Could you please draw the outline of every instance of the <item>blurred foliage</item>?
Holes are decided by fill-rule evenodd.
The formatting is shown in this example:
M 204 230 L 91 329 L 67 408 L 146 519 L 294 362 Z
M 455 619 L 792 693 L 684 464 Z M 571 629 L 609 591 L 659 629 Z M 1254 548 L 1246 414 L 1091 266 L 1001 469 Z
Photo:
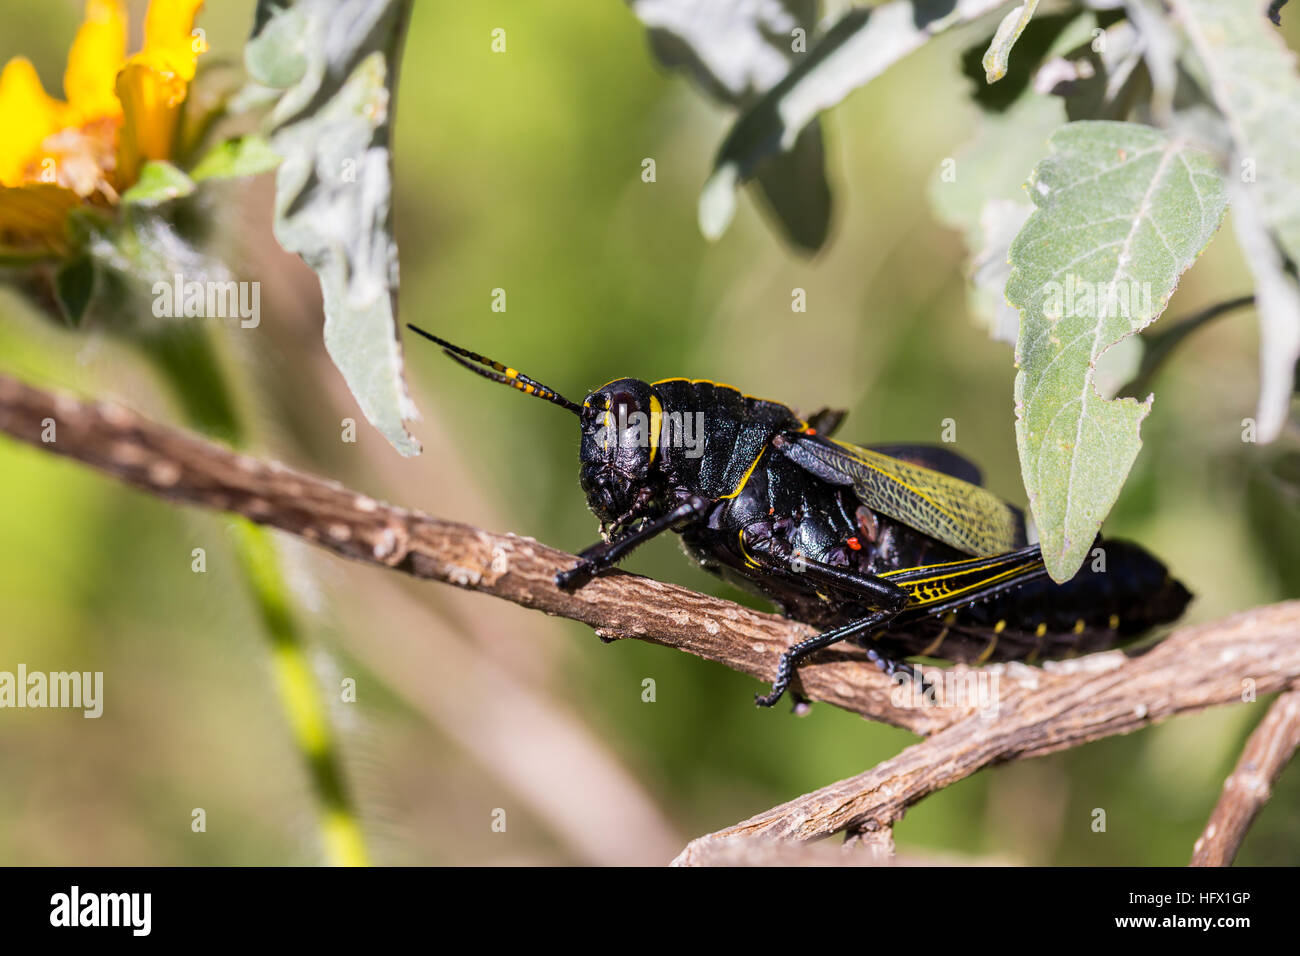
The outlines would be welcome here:
M 416 415 L 403 378 L 402 356 L 395 319 L 399 253 L 392 236 L 392 156 L 390 145 L 395 87 L 410 0 L 371 0 L 342 7 L 336 0 L 264 0 L 257 7 L 255 31 L 245 50 L 251 81 L 279 94 L 268 118 L 273 149 L 284 157 L 276 178 L 275 235 L 281 246 L 302 256 L 320 278 L 323 298 L 325 346 L 369 421 L 404 455 L 418 455 L 420 448 L 403 423 Z M 352 18 L 346 31 L 337 29 L 340 17 Z
M 957 420 L 958 449 L 982 465 L 993 490 L 1022 502 L 1011 419 L 1011 357 L 968 314 L 960 237 L 934 220 L 925 199 L 936 170 L 974 131 L 959 54 L 987 34 L 956 30 L 893 66 L 821 124 L 838 203 L 834 241 L 813 261 L 788 254 L 753 208 L 742 203 L 724 241 L 709 245 L 696 228 L 696 198 L 730 117 L 654 61 L 642 26 L 621 3 L 414 5 L 395 121 L 395 226 L 402 257 L 401 316 L 576 394 L 618 375 L 712 377 L 807 409 L 848 407 L 847 439 L 936 442 L 945 418 Z M 278 709 L 252 603 L 241 592 L 226 520 L 143 497 L 52 456 L 0 439 L 0 492 L 9 506 L 0 525 L 0 667 L 105 670 L 105 716 L 93 722 L 66 711 L 3 712 L 0 738 L 0 861 L 16 863 L 276 863 L 314 860 L 311 792 Z M 438 585 L 392 585 L 423 612 L 403 621 L 381 615 L 392 598 L 365 569 L 292 548 L 301 622 L 320 648 L 322 673 L 357 678 L 359 703 L 343 706 L 344 746 L 376 861 L 398 863 L 584 862 L 488 761 L 489 745 L 433 719 L 383 674 L 413 669 L 401 650 L 443 635 L 544 688 L 614 754 L 686 840 L 871 766 L 914 738 L 821 705 L 803 719 L 751 707 L 756 682 L 698 659 L 630 641 L 603 646 L 585 629 L 482 598 L 459 604 Z M 255 449 L 409 506 L 578 550 L 596 536 L 577 483 L 575 430 L 571 418 L 465 375 L 429 347 L 406 355 L 424 455 L 402 460 L 377 433 L 340 443 L 340 417 L 359 415 L 323 354 L 316 280 L 270 240 L 271 192 L 267 182 L 227 188 L 209 215 L 232 240 L 232 269 L 264 284 L 259 328 L 215 327 Z M 915 806 L 898 829 L 899 850 L 1049 864 L 1184 864 L 1244 740 L 1268 703 L 1264 700 L 1189 717 L 1128 737 L 980 774 Z M 1142 451 L 1106 528 L 1162 555 L 1197 596 L 1190 622 L 1296 595 L 1288 542 L 1263 540 L 1256 523 L 1295 505 L 1294 495 L 1257 496 L 1242 475 L 1264 464 L 1264 450 L 1240 439 L 1258 394 L 1257 339 L 1248 315 L 1207 323 L 1162 366 Z M 15 296 L 0 294 L 0 370 L 34 382 L 115 398 L 159 419 L 183 420 L 148 363 L 110 338 L 53 327 Z M 78 13 L 71 4 L 18 5 L 0 10 L 0 57 L 25 51 L 52 88 Z M 1246 843 L 1241 862 L 1300 863 L 1300 771 L 1291 766 Z M 1214 243 L 1180 285 L 1170 308 L 1181 316 L 1250 287 L 1250 275 L 1232 243 Z M 689 566 L 673 541 L 657 541 L 635 555 L 629 569 L 752 603 Z M 214 55 L 238 55 L 254 4 L 227 0 L 202 18 Z M 421 671 L 429 697 L 447 697 L 473 674 Z M 510 744 L 545 756 L 555 744 L 520 721 Z M 547 787 L 564 772 L 539 761 L 532 773 Z M 191 808 L 208 810 L 208 833 L 190 832 Z M 208 549 L 208 572 L 191 572 L 191 549 Z M 491 52 L 492 29 L 508 30 L 508 53 Z M 492 833 L 490 813 L 509 810 L 508 832 Z M 807 291 L 808 313 L 791 312 L 792 290 Z M 657 701 L 641 701 L 643 678 L 656 679 Z M 657 181 L 641 180 L 644 158 L 656 158 Z M 1092 831 L 1093 809 L 1106 809 L 1107 832 Z M 491 310 L 496 288 L 507 290 L 507 311 Z

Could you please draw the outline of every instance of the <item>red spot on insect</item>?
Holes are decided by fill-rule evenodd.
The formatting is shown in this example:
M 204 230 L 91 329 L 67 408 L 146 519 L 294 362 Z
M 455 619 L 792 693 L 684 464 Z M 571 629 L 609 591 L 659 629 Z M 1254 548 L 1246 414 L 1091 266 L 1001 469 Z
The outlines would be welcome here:
M 769 516 L 774 515 L 775 510 L 774 507 L 770 507 L 769 510 Z
M 816 428 L 809 427 L 805 430 L 808 435 L 816 435 L 817 433 Z
M 862 546 L 860 540 L 856 537 L 850 537 L 846 543 L 851 550 L 855 551 L 859 551 Z

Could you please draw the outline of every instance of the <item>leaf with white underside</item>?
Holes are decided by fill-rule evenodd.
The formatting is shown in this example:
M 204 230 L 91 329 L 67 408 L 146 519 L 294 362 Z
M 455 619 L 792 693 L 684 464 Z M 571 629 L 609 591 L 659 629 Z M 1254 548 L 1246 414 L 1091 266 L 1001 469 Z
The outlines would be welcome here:
M 1233 141 L 1236 193 L 1251 203 L 1245 214 L 1251 221 L 1237 224 L 1238 237 L 1257 282 L 1257 307 L 1260 323 L 1261 377 L 1256 436 L 1265 443 L 1279 436 L 1288 414 L 1295 365 L 1300 356 L 1300 315 L 1294 305 L 1294 280 L 1281 269 L 1278 254 L 1260 245 L 1260 236 L 1269 233 L 1293 263 L 1300 264 L 1300 153 L 1296 146 L 1300 128 L 1300 80 L 1295 57 L 1263 14 L 1263 3 L 1224 3 L 1219 0 L 1172 0 L 1203 70 L 1208 88 L 1224 118 Z
M 1227 202 L 1221 176 L 1211 157 L 1158 130 L 1129 123 L 1087 121 L 1065 125 L 1049 139 L 1050 155 L 1037 166 L 1027 188 L 1037 207 L 1011 246 L 1007 299 L 1021 311 L 1015 390 L 1017 440 L 1022 472 L 1048 571 L 1057 582 L 1070 579 L 1084 560 L 1141 447 L 1139 429 L 1152 401 L 1106 400 L 1096 390 L 1097 363 L 1103 352 L 1149 325 L 1163 311 L 1181 275 L 1207 245 L 1223 217 Z
M 1004 6 L 1008 0 L 951 0 L 946 2 L 896 0 L 876 7 L 851 9 L 828 30 L 790 73 L 749 108 L 733 126 L 714 161 L 714 170 L 701 192 L 698 215 L 701 232 L 711 240 L 723 235 L 735 212 L 735 188 L 753 176 L 764 158 L 793 148 L 801 132 L 821 111 L 838 104 L 849 94 L 885 71 L 889 66 L 923 46 L 933 36 L 953 26 L 969 22 Z
M 974 138 L 955 153 L 950 166 L 940 165 L 928 188 L 931 208 L 941 221 L 963 231 L 970 257 L 966 268 L 968 307 L 973 319 L 995 339 L 1014 347 L 1019 327 L 1020 313 L 1006 302 L 1005 287 L 1010 268 L 1008 261 L 1009 246 L 1034 208 L 1023 188 L 1025 178 L 1039 159 L 1048 136 L 1066 121 L 1066 112 L 1058 96 L 1023 95 L 1006 112 L 985 114 Z
M 968 297 L 973 312 L 985 322 L 991 339 L 1014 346 L 1018 335 L 1019 312 L 1006 301 L 1005 288 L 1010 273 L 1009 254 L 1010 245 L 1032 212 L 1032 205 L 1005 199 L 990 199 L 983 206 L 980 216 L 981 241 L 977 251 L 972 255 L 969 267 L 970 287 Z
M 254 34 L 245 50 L 246 67 L 257 84 L 282 91 L 271 113 L 271 148 L 284 159 L 277 170 L 274 233 L 281 246 L 300 255 L 319 277 L 323 297 L 325 346 L 367 419 L 403 455 L 419 454 L 420 445 L 405 428 L 405 420 L 418 417 L 406 389 L 395 313 L 398 282 L 397 248 L 391 228 L 392 166 L 389 138 L 397 66 L 410 0 L 260 0 Z
M 656 57 L 667 67 L 685 69 L 713 98 L 736 105 L 772 88 L 789 72 L 790 64 L 802 55 L 794 51 L 793 30 L 800 29 L 811 35 L 816 25 L 816 3 L 809 0 L 688 0 L 627 0 L 628 5 L 646 28 Z
M 1010 271 L 1009 246 L 1034 208 L 1024 189 L 1024 181 L 1042 155 L 1045 141 L 1077 109 L 1102 109 L 1106 104 L 1105 86 L 1113 73 L 1110 57 L 1134 45 L 1121 34 L 1134 34 L 1125 20 L 1107 28 L 1101 53 L 1092 50 L 1094 19 L 1080 16 L 1061 26 L 1041 18 L 1031 26 L 1053 32 L 1045 51 L 1040 37 L 1021 66 L 1029 73 L 1025 81 L 1037 95 L 1014 95 L 1003 108 L 985 108 L 975 136 L 937 169 L 929 190 L 931 207 L 940 220 L 963 231 L 970 254 L 967 267 L 969 311 L 994 339 L 1015 347 L 1020 321 L 1019 311 L 1007 303 L 1004 290 Z M 965 68 L 973 80 L 984 83 L 967 58 Z M 1101 118 L 1092 113 L 1083 118 Z
M 630 7 L 645 26 L 654 55 L 665 67 L 684 71 L 715 100 L 742 111 L 788 75 L 793 65 L 805 56 L 817 29 L 817 0 L 713 0 L 707 4 L 694 0 L 627 0 Z M 826 172 L 823 139 L 818 123 L 809 124 L 792 149 L 773 158 L 755 170 L 755 179 L 767 207 L 795 246 L 809 252 L 822 248 L 830 232 L 831 194 Z
M 991 84 L 1003 78 L 1007 73 L 1010 51 L 1030 21 L 1038 5 L 1039 0 L 1025 0 L 1025 2 L 1008 13 L 1001 22 L 983 58 L 982 65 L 986 73 L 986 82 Z
M 1233 210 L 1232 225 L 1245 260 L 1255 281 L 1255 304 L 1260 330 L 1260 393 L 1256 424 L 1256 440 L 1270 443 L 1281 433 L 1290 409 L 1297 358 L 1300 354 L 1300 289 L 1267 225 L 1266 210 L 1259 208 L 1260 193 L 1247 184 L 1232 182 L 1231 189 Z

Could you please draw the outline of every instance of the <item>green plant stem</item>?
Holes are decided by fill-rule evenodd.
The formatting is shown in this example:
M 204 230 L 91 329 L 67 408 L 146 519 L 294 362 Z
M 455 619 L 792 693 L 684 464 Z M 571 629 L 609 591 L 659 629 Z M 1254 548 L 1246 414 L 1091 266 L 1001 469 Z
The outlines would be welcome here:
M 234 546 L 239 567 L 262 621 L 269 646 L 274 684 L 295 744 L 303 758 L 321 814 L 320 829 L 325 860 L 331 865 L 363 866 L 369 863 L 358 812 L 346 786 L 337 739 L 332 729 L 326 700 L 310 666 L 307 644 L 293 617 L 291 598 L 276 547 L 267 530 L 243 518 L 235 518 Z M 156 335 L 140 342 L 144 352 L 168 384 L 193 428 L 239 447 L 244 443 L 244 431 L 224 374 L 205 330 L 189 327 Z
M 291 604 L 276 548 L 267 530 L 243 518 L 235 520 L 236 549 L 248 588 L 254 597 L 270 643 L 274 679 L 296 746 L 303 755 L 321 811 L 321 833 L 326 859 L 334 865 L 365 866 L 368 861 L 359 820 L 345 785 L 337 742 L 331 727 L 327 705 L 310 666 L 306 645 L 293 619 Z
M 1149 390 L 1151 381 L 1178 345 L 1193 332 L 1214 319 L 1240 308 L 1253 305 L 1255 300 L 1253 295 L 1244 295 L 1209 306 L 1203 310 L 1166 327 L 1143 336 L 1145 348 L 1138 371 L 1130 381 L 1120 389 L 1116 397 L 1127 397 L 1142 398 Z

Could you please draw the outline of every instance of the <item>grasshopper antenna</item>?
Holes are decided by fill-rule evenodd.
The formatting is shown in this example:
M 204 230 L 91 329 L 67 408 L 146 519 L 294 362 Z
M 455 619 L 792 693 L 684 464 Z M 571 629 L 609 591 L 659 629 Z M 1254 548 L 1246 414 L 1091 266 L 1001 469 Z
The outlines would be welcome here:
M 445 354 L 464 367 L 484 377 L 553 403 L 577 415 L 581 415 L 581 406 L 565 398 L 554 390 L 514 369 L 474 352 L 459 347 L 408 322 L 408 328 L 441 347 Z

